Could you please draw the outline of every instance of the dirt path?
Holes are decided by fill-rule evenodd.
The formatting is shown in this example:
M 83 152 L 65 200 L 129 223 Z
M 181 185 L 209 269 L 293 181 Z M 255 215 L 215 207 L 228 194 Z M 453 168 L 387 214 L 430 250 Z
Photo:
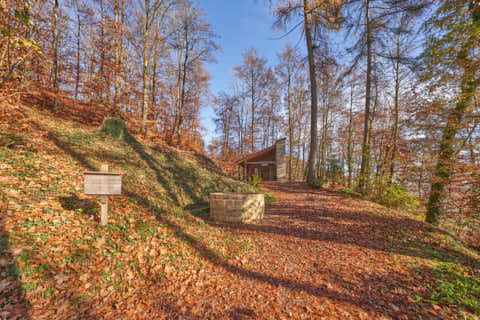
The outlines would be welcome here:
M 436 319 L 434 310 L 423 309 L 410 299 L 415 295 L 421 295 L 409 270 L 401 266 L 393 256 L 403 256 L 405 252 L 393 246 L 399 230 L 415 230 L 419 232 L 429 232 L 428 227 L 413 220 L 381 214 L 381 206 L 349 198 L 335 192 L 313 190 L 301 184 L 285 184 L 271 183 L 264 185 L 264 189 L 274 194 L 278 200 L 275 205 L 267 210 L 265 219 L 259 224 L 233 226 L 220 224 L 214 225 L 244 236 L 249 235 L 257 241 L 255 257 L 249 261 L 243 261 L 244 268 L 232 268 L 237 276 L 239 286 L 251 287 L 257 296 L 257 303 L 249 303 L 245 300 L 244 307 L 233 310 L 233 319 L 270 318 L 321 319 Z M 407 256 L 420 255 L 414 250 L 410 250 Z

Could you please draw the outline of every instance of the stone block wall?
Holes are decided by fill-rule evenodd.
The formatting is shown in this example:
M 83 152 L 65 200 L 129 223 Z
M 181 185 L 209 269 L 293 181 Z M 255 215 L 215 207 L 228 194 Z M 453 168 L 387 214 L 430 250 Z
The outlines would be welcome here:
M 215 220 L 224 222 L 243 223 L 248 223 L 253 221 L 263 219 L 265 207 L 264 200 L 264 194 L 258 193 L 212 193 L 210 196 L 210 217 Z

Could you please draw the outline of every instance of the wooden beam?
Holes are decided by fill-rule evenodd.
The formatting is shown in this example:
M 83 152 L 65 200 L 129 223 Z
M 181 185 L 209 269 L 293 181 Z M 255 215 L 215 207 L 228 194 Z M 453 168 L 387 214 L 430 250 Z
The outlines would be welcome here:
M 244 164 L 248 165 L 263 164 L 275 164 L 275 161 L 260 161 L 258 162 L 247 162 Z
M 101 205 L 101 224 L 102 226 L 106 226 L 108 222 L 108 196 L 106 195 L 105 195 L 98 197 L 100 198 L 99 201 Z M 108 164 L 102 164 L 101 169 L 102 172 L 108 172 L 109 170 L 109 168 Z

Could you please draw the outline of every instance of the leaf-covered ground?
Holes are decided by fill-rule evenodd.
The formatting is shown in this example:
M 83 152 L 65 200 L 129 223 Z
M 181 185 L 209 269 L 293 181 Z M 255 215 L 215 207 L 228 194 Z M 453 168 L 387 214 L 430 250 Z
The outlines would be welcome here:
M 266 183 L 263 188 L 276 196 L 277 202 L 267 210 L 264 221 L 249 225 L 216 224 L 208 219 L 208 194 L 215 191 L 251 191 L 249 186 L 198 166 L 171 152 L 154 151 L 132 135 L 119 142 L 99 133 L 97 129 L 28 108 L 0 107 L 0 319 L 337 319 L 477 319 L 480 313 L 479 256 L 444 232 L 371 203 L 351 198 L 337 192 L 312 190 L 301 184 Z M 103 229 L 98 222 L 99 207 L 94 197 L 83 196 L 83 170 L 99 170 L 101 163 L 109 163 L 112 168 L 123 173 L 124 195 L 110 199 L 110 224 Z

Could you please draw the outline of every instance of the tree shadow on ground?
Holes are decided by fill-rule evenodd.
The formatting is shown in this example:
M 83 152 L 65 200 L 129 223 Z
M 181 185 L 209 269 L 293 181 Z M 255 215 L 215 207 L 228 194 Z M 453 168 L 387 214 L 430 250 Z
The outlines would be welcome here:
M 191 171 L 176 164 L 175 165 L 175 160 L 170 154 L 164 154 L 166 158 L 166 162 L 171 165 L 167 168 L 151 155 L 147 153 L 146 148 L 141 144 L 131 135 L 127 133 L 125 137 L 125 141 L 140 157 L 156 175 L 156 179 L 167 193 L 169 198 L 173 199 L 176 204 L 180 205 L 181 201 L 177 194 L 173 190 L 168 180 L 166 179 L 164 174 L 165 170 L 169 170 L 174 173 L 174 182 L 176 179 L 189 180 L 199 179 Z M 52 131 L 47 131 L 47 138 L 55 144 L 55 145 L 81 164 L 82 167 L 92 171 L 98 171 L 99 169 L 87 156 L 73 149 L 71 144 L 62 140 Z M 187 184 L 182 184 L 183 189 L 194 202 L 201 202 L 202 200 L 195 193 L 192 187 Z M 106 159 L 104 153 L 100 151 L 91 153 L 89 157 L 101 159 Z
M 9 233 L 5 229 L 5 218 L 9 213 L 9 205 L 8 198 L 3 197 L 0 189 L 0 319 L 30 319 L 29 313 L 30 304 L 26 299 L 23 284 L 20 279 L 20 272 L 15 257 L 20 252 L 11 249 L 10 244 L 11 242 Z
M 60 140 L 56 134 L 50 131 L 47 131 L 47 138 L 55 144 L 58 148 L 62 150 L 66 153 L 72 158 L 80 163 L 82 167 L 92 171 L 99 171 L 99 168 L 96 166 L 82 154 L 74 150 L 71 146 L 71 145 L 66 142 Z
M 276 204 L 270 209 L 266 210 L 265 221 L 255 224 L 235 224 L 221 223 L 205 219 L 211 226 L 218 227 L 234 232 L 241 231 L 245 232 L 273 234 L 303 239 L 359 246 L 370 249 L 414 257 L 452 263 L 458 263 L 475 268 L 480 268 L 480 261 L 470 256 L 433 241 L 430 234 L 437 233 L 445 236 L 446 233 L 427 224 L 413 219 L 390 216 L 382 216 L 357 210 L 342 210 L 342 208 L 335 208 L 335 203 L 328 203 L 324 201 L 321 207 L 307 206 L 299 208 L 294 204 Z M 284 192 L 302 193 L 307 196 L 311 189 L 297 184 L 290 187 L 286 184 L 270 184 L 269 188 Z M 331 201 L 336 201 L 331 195 L 339 196 L 336 192 L 316 192 Z M 299 227 L 299 220 L 304 222 Z
M 83 291 L 74 289 L 76 285 L 70 285 L 73 283 L 78 283 L 80 274 L 72 273 L 70 269 L 65 270 L 52 267 L 44 276 L 55 282 L 55 276 L 61 274 L 68 274 L 69 279 L 58 287 L 63 291 L 62 297 L 70 301 L 75 300 L 75 317 L 85 319 L 95 319 L 104 318 L 106 314 L 100 314 L 98 310 L 91 307 L 94 306 L 104 305 L 104 300 L 100 297 L 93 297 L 85 298 Z M 62 150 L 81 165 L 85 169 L 93 171 L 98 171 L 99 169 L 87 156 L 73 149 L 70 144 L 60 139 L 54 132 L 47 131 L 47 136 L 48 140 L 52 141 L 58 148 Z M 95 209 L 98 205 L 95 201 L 79 199 L 78 195 L 74 194 L 58 199 L 65 210 L 86 209 L 85 213 L 90 214 L 96 214 Z M 194 317 L 187 314 L 172 304 L 165 301 L 161 297 L 157 297 L 161 302 L 157 304 L 161 315 L 173 319 L 182 314 L 194 320 Z M 21 319 L 29 319 L 24 310 L 28 310 L 29 304 L 20 295 L 18 299 L 9 297 L 8 302 L 14 308 L 15 312 L 10 314 L 22 314 Z M 3 223 L 1 214 L 0 219 L 0 244 L 3 244 Z M 4 290 L 0 290 L 0 319 L 4 311 L 1 298 Z M 17 270 L 16 265 L 9 265 L 12 269 L 12 273 L 17 274 Z M 17 282 L 14 287 L 21 288 L 22 282 Z M 0 249 L 2 256 L 9 251 L 4 252 L 1 245 Z M 92 154 L 93 157 L 103 158 L 98 154 Z M 45 130 L 36 124 L 39 130 L 45 131 Z M 157 280 L 152 280 L 154 286 Z M 117 307 L 112 304 L 114 311 Z M 58 316 L 64 317 L 66 315 L 60 314 Z M 0 271 L 3 269 L 0 264 Z M 0 272 L 0 282 L 2 273 Z M 9 291 L 13 292 L 13 288 Z
M 129 167 L 133 167 L 138 169 L 142 168 L 139 163 L 133 160 L 127 159 L 126 160 L 125 155 L 115 154 L 115 153 L 103 150 L 102 152 L 97 152 L 96 156 L 102 161 L 105 162 L 110 163 L 114 163 L 128 165 Z
M 184 207 L 183 206 L 183 210 L 188 212 L 192 215 L 206 221 L 209 219 L 209 202 L 198 202 L 200 203 L 191 204 Z
M 229 315 L 232 320 L 241 320 L 254 319 L 258 318 L 258 316 L 255 312 L 255 311 L 250 309 L 244 308 L 234 308 L 234 310 L 230 311 Z
M 181 201 L 177 195 L 170 186 L 170 184 L 163 174 L 166 168 L 156 159 L 154 157 L 147 153 L 145 146 L 141 144 L 130 134 L 126 132 L 125 139 L 126 143 L 140 156 L 155 174 L 158 181 L 167 192 L 169 197 L 174 200 L 177 205 L 181 205 Z M 174 172 L 173 180 L 189 180 L 193 181 L 194 178 L 198 178 L 189 170 L 178 165 L 172 155 L 165 153 L 163 154 L 167 159 L 169 164 L 171 165 L 168 169 L 172 172 Z M 195 193 L 191 186 L 187 184 L 182 184 L 183 189 L 190 197 L 195 202 L 200 202 L 201 200 Z
M 59 201 L 63 209 L 68 210 L 78 210 L 87 216 L 93 216 L 96 222 L 100 221 L 98 214 L 100 207 L 97 201 L 95 201 L 88 199 L 80 199 L 77 194 L 72 194 L 68 196 L 59 197 Z
M 310 295 L 321 299 L 326 298 L 332 301 L 355 306 L 372 315 L 379 315 L 396 317 L 404 313 L 426 314 L 427 308 L 422 310 L 408 301 L 409 294 L 384 296 L 384 290 L 395 291 L 399 286 L 407 290 L 411 284 L 400 275 L 391 274 L 381 275 L 358 273 L 357 276 L 361 278 L 358 282 L 353 283 L 337 277 L 341 286 L 350 290 L 339 292 L 320 285 L 315 285 L 311 283 L 288 279 L 256 271 L 246 269 L 233 264 L 224 259 L 200 240 L 186 232 L 184 228 L 168 217 L 168 213 L 134 192 L 128 192 L 127 196 L 133 199 L 146 210 L 154 214 L 159 222 L 169 227 L 174 233 L 177 238 L 185 242 L 199 253 L 204 259 L 230 273 L 235 274 L 238 281 L 249 279 L 277 287 L 282 287 L 295 292 L 304 292 Z M 249 315 L 251 310 L 243 309 L 236 309 L 230 312 L 231 319 L 242 319 Z M 335 270 L 330 270 L 330 274 L 335 275 Z M 428 315 L 423 319 L 429 319 Z

